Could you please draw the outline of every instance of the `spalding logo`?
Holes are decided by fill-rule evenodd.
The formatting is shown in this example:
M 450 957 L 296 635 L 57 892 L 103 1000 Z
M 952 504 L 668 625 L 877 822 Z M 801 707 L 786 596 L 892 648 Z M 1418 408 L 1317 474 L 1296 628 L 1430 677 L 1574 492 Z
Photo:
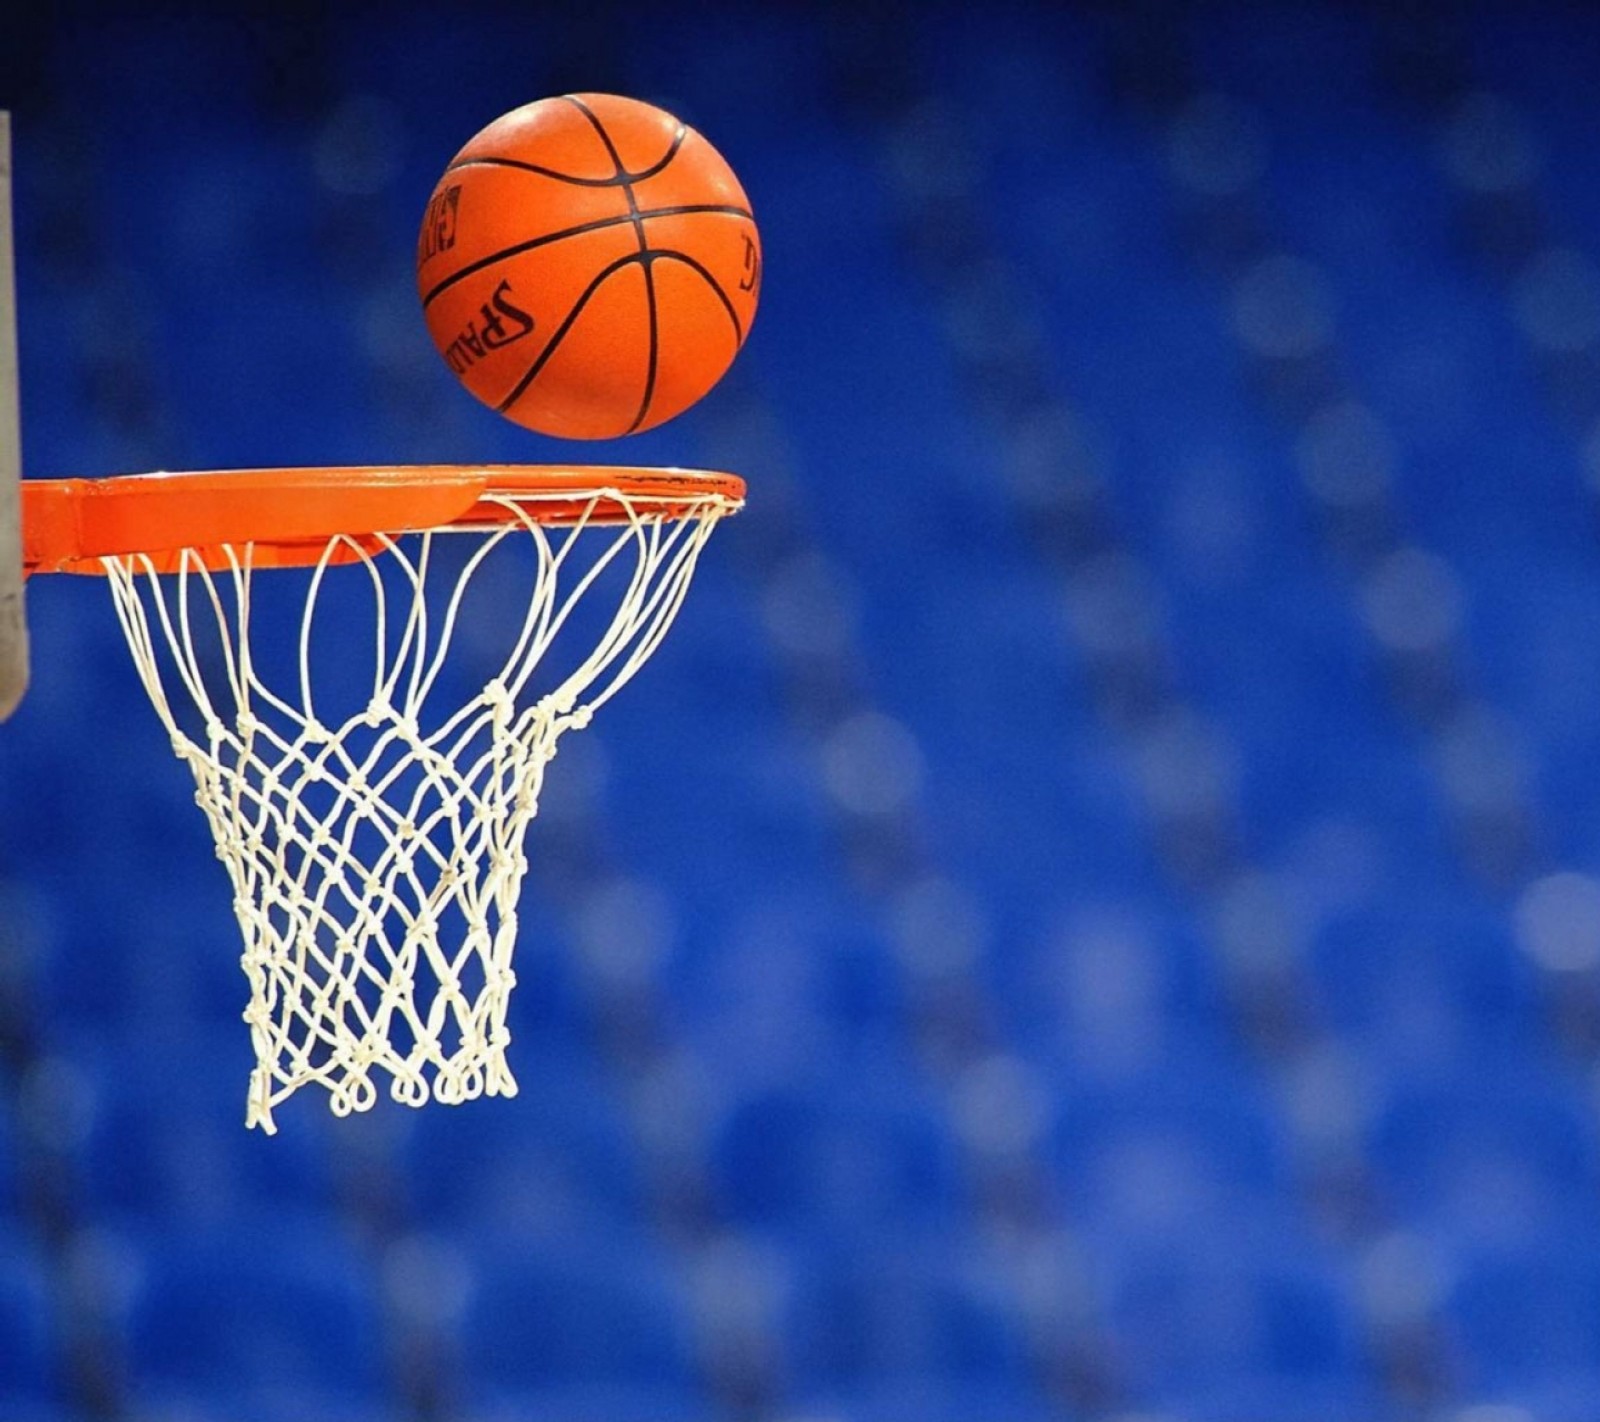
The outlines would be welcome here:
M 445 358 L 455 372 L 461 374 L 487 354 L 509 345 L 527 335 L 535 326 L 534 318 L 510 301 L 511 286 L 509 281 L 501 281 L 494 291 L 490 300 L 482 305 L 479 318 L 470 321 L 445 349 Z
M 418 239 L 417 262 L 419 266 L 432 257 L 449 250 L 454 246 L 457 229 L 457 220 L 461 188 L 460 184 L 449 187 L 432 198 L 429 204 Z

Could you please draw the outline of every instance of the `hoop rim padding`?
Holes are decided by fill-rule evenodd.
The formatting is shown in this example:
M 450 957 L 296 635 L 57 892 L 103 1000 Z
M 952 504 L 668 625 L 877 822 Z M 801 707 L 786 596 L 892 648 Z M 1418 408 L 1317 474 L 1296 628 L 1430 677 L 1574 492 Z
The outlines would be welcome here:
M 96 479 L 24 480 L 22 486 L 23 572 L 104 574 L 103 559 L 140 558 L 158 572 L 176 570 L 197 556 L 206 566 L 227 567 L 247 546 L 253 567 L 309 566 L 330 560 L 330 542 L 345 541 L 351 558 L 380 549 L 382 536 L 445 529 L 491 529 L 527 519 L 544 525 L 617 524 L 644 517 L 669 521 L 692 516 L 709 504 L 730 513 L 743 504 L 745 481 L 720 472 L 621 466 L 415 465 L 284 468 L 127 475 Z

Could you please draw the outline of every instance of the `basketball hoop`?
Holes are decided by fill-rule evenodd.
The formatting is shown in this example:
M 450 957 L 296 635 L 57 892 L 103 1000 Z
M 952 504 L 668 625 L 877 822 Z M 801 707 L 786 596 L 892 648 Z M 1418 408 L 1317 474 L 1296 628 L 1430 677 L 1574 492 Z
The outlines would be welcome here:
M 105 575 L 141 680 L 196 788 L 233 885 L 257 1064 L 249 1084 L 246 1124 L 274 1132 L 273 1109 L 309 1082 L 326 1087 L 335 1115 L 371 1108 L 386 1073 L 392 1098 L 413 1106 L 517 1093 L 505 1052 L 524 838 L 561 735 L 579 728 L 639 670 L 669 630 L 715 524 L 742 506 L 744 482 L 731 475 L 672 470 L 428 466 L 403 468 L 264 470 L 23 483 L 24 570 Z M 371 661 L 360 658 L 345 625 L 354 604 L 370 627 Z M 589 638 L 558 667 L 550 652 L 562 630 Z M 478 644 L 488 623 L 505 632 L 493 653 Z M 259 571 L 299 568 L 300 575 L 276 574 L 257 588 Z M 327 688 L 359 689 L 342 708 Z

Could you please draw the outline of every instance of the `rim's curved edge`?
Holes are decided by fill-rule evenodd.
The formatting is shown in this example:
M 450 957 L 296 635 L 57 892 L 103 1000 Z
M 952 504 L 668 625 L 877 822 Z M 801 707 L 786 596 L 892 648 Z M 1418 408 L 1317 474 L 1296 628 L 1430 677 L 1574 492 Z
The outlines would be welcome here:
M 102 558 L 147 557 L 158 572 L 173 566 L 189 551 L 214 566 L 227 564 L 227 549 L 249 546 L 258 567 L 307 565 L 323 558 L 330 540 L 343 537 L 357 541 L 429 530 L 492 527 L 525 518 L 544 524 L 619 523 L 638 517 L 672 521 L 716 508 L 723 513 L 738 511 L 746 492 L 739 476 L 712 471 L 624 466 L 528 465 L 393 465 L 231 470 L 115 476 L 99 479 L 30 480 L 23 483 L 23 557 L 25 574 L 55 572 L 100 573 Z

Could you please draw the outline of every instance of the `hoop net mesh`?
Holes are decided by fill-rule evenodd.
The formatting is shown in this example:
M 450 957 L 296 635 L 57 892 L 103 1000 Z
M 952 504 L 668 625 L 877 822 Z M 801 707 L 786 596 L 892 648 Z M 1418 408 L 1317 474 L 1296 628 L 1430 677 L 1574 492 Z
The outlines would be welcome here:
M 146 690 L 188 769 L 232 883 L 249 989 L 248 1022 L 257 1061 L 248 1088 L 246 1124 L 274 1132 L 273 1110 L 303 1085 L 321 1084 L 338 1116 L 372 1107 L 385 1075 L 392 1098 L 411 1106 L 517 1093 L 506 1055 L 519 891 L 528 865 L 522 846 L 561 735 L 581 727 L 647 660 L 671 626 L 714 525 L 737 505 L 718 495 L 672 496 L 672 518 L 652 511 L 651 500 L 599 489 L 576 524 L 549 528 L 536 518 L 539 495 L 490 496 L 513 517 L 505 526 L 367 539 L 334 538 L 307 576 L 295 657 L 274 676 L 260 669 L 256 578 L 287 575 L 253 568 L 250 545 L 183 554 L 177 571 L 159 574 L 147 556 L 104 560 L 118 615 Z M 375 653 L 339 640 L 333 655 L 357 663 L 364 702 L 331 719 L 316 695 L 318 603 L 351 597 L 353 576 L 369 591 Z M 462 604 L 499 549 L 516 540 L 533 590 L 525 611 L 493 583 L 486 594 L 512 645 L 503 660 L 478 658 L 481 686 L 462 703 L 435 705 L 474 657 Z M 554 641 L 587 601 L 585 630 L 600 629 L 590 653 L 539 680 Z

